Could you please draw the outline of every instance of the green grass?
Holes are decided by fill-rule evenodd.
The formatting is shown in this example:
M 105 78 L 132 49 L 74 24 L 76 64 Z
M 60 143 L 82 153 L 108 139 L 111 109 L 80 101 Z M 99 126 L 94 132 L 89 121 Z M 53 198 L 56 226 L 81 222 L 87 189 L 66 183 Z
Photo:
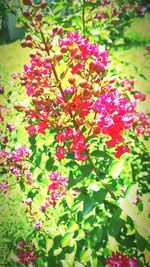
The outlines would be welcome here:
M 135 83 L 135 87 L 145 93 L 146 93 L 147 97 L 146 101 L 142 103 L 141 104 L 145 112 L 150 112 L 150 85 L 149 87 L 150 81 L 150 71 L 149 73 L 150 65 L 150 54 L 146 55 L 145 56 L 146 53 L 145 46 L 140 46 L 136 47 L 134 46 L 127 50 L 119 50 L 117 51 L 113 49 L 110 54 L 110 56 L 112 60 L 111 67 L 116 69 L 117 74 L 122 76 L 126 76 L 132 79 L 134 79 Z
M 126 28 L 125 31 L 124 35 L 126 40 L 132 43 L 146 43 L 150 42 L 150 13 L 146 13 L 144 17 L 138 18 L 135 19 L 131 24 L 130 28 Z
M 8 80 L 11 73 L 14 72 L 18 72 L 23 70 L 23 66 L 24 64 L 29 62 L 29 55 L 30 49 L 27 48 L 23 49 L 20 45 L 20 41 L 17 41 L 9 44 L 3 45 L 0 46 L 0 72 L 3 77 Z

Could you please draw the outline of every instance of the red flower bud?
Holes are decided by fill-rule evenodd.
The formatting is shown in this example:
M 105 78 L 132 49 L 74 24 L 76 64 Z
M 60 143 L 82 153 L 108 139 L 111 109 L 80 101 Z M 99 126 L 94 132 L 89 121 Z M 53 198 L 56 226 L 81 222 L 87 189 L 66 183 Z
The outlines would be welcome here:
M 82 79 L 79 84 L 80 87 L 85 88 L 87 85 L 87 81 L 84 79 Z
M 27 45 L 27 43 L 25 39 L 23 39 L 20 43 L 23 48 L 25 48 Z
M 43 17 L 43 15 L 41 11 L 39 11 L 35 14 L 35 18 L 37 21 L 41 21 Z
M 66 53 L 68 51 L 68 47 L 65 45 L 64 44 L 61 48 L 61 52 L 64 53 Z
M 70 84 L 74 84 L 75 80 L 75 79 L 72 75 L 68 80 L 68 81 Z
M 63 58 L 63 56 L 61 52 L 57 52 L 56 54 L 55 52 L 55 58 L 58 62 L 59 61 Z
M 47 2 L 45 0 L 42 0 L 40 6 L 43 10 L 46 6 L 47 4 Z

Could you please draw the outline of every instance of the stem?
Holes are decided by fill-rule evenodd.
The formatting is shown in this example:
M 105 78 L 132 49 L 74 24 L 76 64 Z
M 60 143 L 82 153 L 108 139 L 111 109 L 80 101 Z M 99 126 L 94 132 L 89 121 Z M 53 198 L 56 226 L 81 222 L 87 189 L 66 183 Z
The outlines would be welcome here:
M 83 30 L 82 28 L 83 31 L 83 35 L 85 39 L 85 0 L 83 0 L 82 7 L 82 24 Z
M 110 191 L 110 190 L 105 183 L 102 182 L 104 181 L 102 181 L 100 176 L 104 174 L 100 172 L 98 172 L 98 169 L 97 171 L 96 167 L 93 162 L 89 154 L 87 152 L 87 158 L 91 166 L 91 167 L 95 173 L 97 177 L 100 181 L 103 186 L 106 190 L 112 197 L 116 202 L 117 200 L 117 199 L 114 193 Z

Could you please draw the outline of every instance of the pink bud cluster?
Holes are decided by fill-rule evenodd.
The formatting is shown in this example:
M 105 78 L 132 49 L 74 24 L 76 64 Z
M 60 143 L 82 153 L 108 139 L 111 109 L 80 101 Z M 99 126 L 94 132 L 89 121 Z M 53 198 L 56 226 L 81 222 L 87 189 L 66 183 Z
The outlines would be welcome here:
M 45 89 L 49 87 L 51 82 L 50 79 L 50 75 L 51 65 L 45 60 L 39 56 L 37 59 L 36 57 L 31 59 L 30 66 L 24 65 L 24 75 L 22 78 L 22 79 L 27 91 L 25 92 L 30 96 L 36 96 L 44 92 L 44 88 Z
M 61 177 L 58 171 L 55 171 L 50 174 L 49 173 L 49 178 L 51 182 L 51 183 L 48 187 L 49 196 L 46 199 L 46 203 L 40 206 L 41 211 L 43 211 L 44 212 L 46 208 L 48 208 L 50 206 L 55 207 L 57 202 L 58 202 L 63 195 L 65 195 L 67 186 L 68 177 L 62 176 Z
M 31 173 L 28 168 L 28 166 L 26 163 L 26 162 L 29 157 L 31 153 L 31 151 L 25 146 L 19 146 L 16 150 L 16 151 L 11 152 L 10 150 L 4 149 L 0 151 L 0 165 L 2 168 L 3 169 L 1 173 L 3 174 L 8 173 L 12 174 L 18 179 L 16 180 L 20 180 L 23 175 L 26 179 L 26 181 L 29 185 L 30 184 L 33 182 Z
M 132 267 L 130 266 L 135 267 L 139 267 L 138 262 L 137 260 L 133 258 L 129 258 L 125 255 L 118 252 L 117 253 L 113 253 L 113 255 L 109 258 L 106 260 L 107 265 L 111 267 Z
M 18 243 L 17 256 L 18 254 L 18 261 L 20 264 L 29 265 L 30 263 L 30 266 L 34 267 L 35 265 L 35 261 L 36 261 L 38 257 L 36 252 L 35 251 L 35 246 L 33 244 L 22 241 Z

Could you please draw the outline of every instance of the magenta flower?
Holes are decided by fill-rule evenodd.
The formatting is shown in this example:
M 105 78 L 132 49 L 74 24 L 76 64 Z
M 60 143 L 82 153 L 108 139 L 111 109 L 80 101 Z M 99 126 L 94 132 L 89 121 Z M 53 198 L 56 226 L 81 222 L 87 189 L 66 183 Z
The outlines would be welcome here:
M 42 222 L 38 221 L 34 224 L 35 229 L 40 230 L 42 229 Z
M 122 145 L 123 146 L 120 146 L 116 147 L 115 151 L 116 150 L 115 156 L 116 158 L 120 158 L 124 153 L 129 153 L 130 151 L 130 149 L 129 148 Z
M 18 254 L 18 261 L 20 264 L 24 264 L 27 265 L 31 264 L 31 266 L 34 266 L 34 264 L 38 257 L 33 244 L 24 242 L 25 241 L 22 241 L 18 243 L 17 256 Z
M 106 260 L 106 263 L 109 265 L 107 266 L 116 267 L 139 267 L 137 260 L 133 258 L 128 258 L 127 256 L 117 252 L 118 253 L 113 253 L 113 255 L 109 258 Z
M 55 207 L 58 200 L 66 193 L 66 189 L 68 185 L 67 180 L 68 182 L 68 177 L 64 176 L 61 176 L 58 171 L 55 171 L 50 174 L 49 175 L 50 180 L 51 182 L 48 186 L 47 190 L 49 191 L 49 195 L 46 199 L 46 202 L 40 206 L 41 211 L 44 212 L 45 212 L 46 208 L 48 208 L 50 206 Z
M 65 158 L 64 157 L 65 152 L 64 147 L 60 146 L 59 147 L 58 145 L 57 150 L 56 156 L 59 161 Z

